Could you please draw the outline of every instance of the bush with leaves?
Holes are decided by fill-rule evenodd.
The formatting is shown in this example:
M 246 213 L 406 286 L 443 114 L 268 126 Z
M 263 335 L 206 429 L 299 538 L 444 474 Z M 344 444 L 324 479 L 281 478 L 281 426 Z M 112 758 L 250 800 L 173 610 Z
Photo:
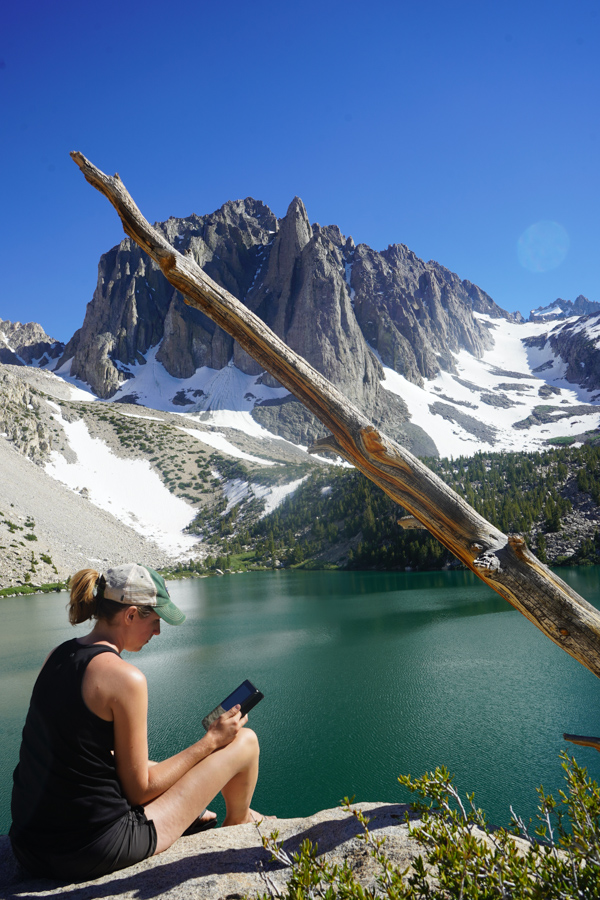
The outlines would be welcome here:
M 318 855 L 318 847 L 307 840 L 292 858 L 283 850 L 275 832 L 268 838 L 263 837 L 263 844 L 276 860 L 290 867 L 290 878 L 284 890 L 279 890 L 267 874 L 263 875 L 267 888 L 262 900 L 275 897 L 285 900 L 374 900 L 379 897 L 394 900 L 545 900 L 597 900 L 600 896 L 600 791 L 597 783 L 588 777 L 587 771 L 566 754 L 561 754 L 567 789 L 559 792 L 558 802 L 539 787 L 538 822 L 534 830 L 512 811 L 512 828 L 491 831 L 483 812 L 475 806 L 473 795 L 462 801 L 447 770 L 443 767 L 415 779 L 402 775 L 398 781 L 421 798 L 412 807 L 421 816 L 418 825 L 409 828 L 411 836 L 423 850 L 409 869 L 400 870 L 390 862 L 385 852 L 385 838 L 377 838 L 368 830 L 368 819 L 345 800 L 345 810 L 353 812 L 363 826 L 365 834 L 361 836 L 381 868 L 376 889 L 368 889 L 359 884 L 348 860 L 341 866 L 332 865 Z

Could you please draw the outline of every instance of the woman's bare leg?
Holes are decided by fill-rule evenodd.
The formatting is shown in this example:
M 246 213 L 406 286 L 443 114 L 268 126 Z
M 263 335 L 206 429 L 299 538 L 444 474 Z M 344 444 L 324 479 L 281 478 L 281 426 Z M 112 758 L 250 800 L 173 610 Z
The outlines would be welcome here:
M 258 774 L 259 745 L 254 731 L 243 727 L 232 742 L 203 759 L 162 795 L 146 805 L 145 809 L 148 819 L 153 819 L 157 834 L 157 853 L 163 852 L 176 840 L 218 793 L 222 792 L 226 802 L 227 812 L 224 825 L 233 825 L 253 821 L 250 809 L 250 804 Z
M 226 816 L 223 822 L 223 827 L 245 823 L 254 821 L 253 811 L 249 808 L 257 781 L 259 756 L 258 749 L 258 741 L 256 741 L 257 751 L 251 758 L 249 765 L 240 771 L 222 787 L 221 792 L 226 804 Z
M 209 808 L 204 808 L 201 812 L 196 818 L 199 818 L 201 822 L 206 823 L 214 820 L 217 818 L 217 814 L 207 809 Z M 149 766 L 153 766 L 157 765 L 157 761 L 149 760 Z
M 199 818 L 201 822 L 206 823 L 216 819 L 217 818 L 217 814 L 207 809 L 209 808 L 204 808 L 201 812 L 196 818 Z M 149 760 L 149 766 L 153 766 L 157 765 L 157 761 Z

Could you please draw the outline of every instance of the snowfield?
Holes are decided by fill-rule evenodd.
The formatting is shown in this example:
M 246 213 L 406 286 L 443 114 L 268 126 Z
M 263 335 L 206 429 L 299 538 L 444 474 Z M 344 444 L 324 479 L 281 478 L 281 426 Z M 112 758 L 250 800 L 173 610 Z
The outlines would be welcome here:
M 177 557 L 190 552 L 198 542 L 197 538 L 181 532 L 195 517 L 195 509 L 183 500 L 174 496 L 165 486 L 146 460 L 131 460 L 117 457 L 104 442 L 91 436 L 83 420 L 69 422 L 63 418 L 57 405 L 51 404 L 56 410 L 55 418 L 59 421 L 77 459 L 71 463 L 61 454 L 53 452 L 45 468 L 47 473 L 76 492 L 87 490 L 89 499 L 94 505 L 111 513 L 119 520 L 155 543 L 171 556 Z
M 179 429 L 193 437 L 197 440 L 212 447 L 217 450 L 230 456 L 268 466 L 277 465 L 274 461 L 269 460 L 249 454 L 234 445 L 224 437 L 223 433 L 202 431 L 191 428 L 179 427 Z
M 596 345 L 600 339 L 600 317 L 576 317 L 556 322 L 537 320 L 527 323 L 514 323 L 474 313 L 491 330 L 495 345 L 479 360 L 464 350 L 455 355 L 457 374 L 443 372 L 420 388 L 384 365 L 383 387 L 400 396 L 407 404 L 412 421 L 432 437 L 440 454 L 444 456 L 472 455 L 481 450 L 527 451 L 546 448 L 548 439 L 579 434 L 596 429 L 600 423 L 600 405 L 597 413 L 574 408 L 581 405 L 597 406 L 597 395 L 565 380 L 566 365 L 562 359 L 556 358 L 548 344 L 541 348 L 524 346 L 523 339 L 538 336 L 566 326 L 575 331 L 584 330 Z M 261 376 L 246 375 L 230 363 L 221 370 L 201 367 L 189 379 L 175 379 L 156 358 L 159 346 L 147 351 L 146 362 L 120 367 L 127 375 L 112 401 L 130 399 L 145 406 L 181 416 L 183 430 L 224 454 L 263 465 L 273 463 L 238 448 L 222 430 L 233 429 L 255 439 L 282 440 L 257 423 L 250 414 L 254 406 L 268 400 L 280 399 L 290 394 L 285 388 L 272 388 L 260 383 Z M 67 361 L 56 373 L 71 384 L 74 399 L 94 399 L 88 387 L 70 376 L 71 362 Z M 533 423 L 524 428 L 514 428 L 540 406 L 556 407 L 555 422 Z M 559 389 L 559 393 L 538 393 L 546 384 Z
M 569 406 L 596 405 L 596 395 L 565 380 L 566 364 L 548 347 L 526 347 L 522 340 L 568 326 L 576 331 L 585 330 L 596 344 L 600 339 L 600 317 L 577 317 L 556 323 L 540 320 L 521 324 L 474 313 L 492 332 L 495 345 L 478 360 L 465 350 L 455 355 L 457 375 L 443 372 L 420 388 L 384 365 L 383 387 L 405 399 L 412 421 L 431 435 L 441 456 L 471 455 L 483 449 L 525 451 L 545 448 L 547 439 L 578 434 L 598 428 L 600 413 L 574 410 L 572 416 L 556 413 L 556 422 L 535 423 L 526 428 L 514 428 L 515 424 L 528 418 L 536 406 L 556 407 L 568 413 Z M 237 448 L 220 429 L 234 429 L 254 438 L 283 440 L 271 434 L 252 418 L 251 411 L 257 403 L 285 397 L 289 392 L 283 388 L 272 388 L 259 383 L 261 376 L 246 375 L 231 363 L 219 371 L 202 366 L 189 379 L 175 379 L 156 359 L 158 346 L 147 351 L 146 362 L 121 367 L 128 375 L 112 400 L 116 401 L 128 398 L 145 406 L 180 415 L 185 422 L 182 428 L 219 452 L 264 465 L 273 463 Z M 71 361 L 67 361 L 56 373 L 70 383 L 74 400 L 94 400 L 89 388 L 70 376 Z M 543 396 L 538 391 L 545 384 L 561 389 L 559 393 Z
M 514 424 L 528 418 L 536 406 L 570 407 L 584 404 L 596 405 L 591 398 L 598 394 L 565 381 L 566 366 L 562 359 L 555 357 L 548 344 L 542 349 L 526 347 L 522 339 L 550 332 L 549 323 L 512 323 L 475 313 L 478 318 L 490 324 L 495 345 L 478 360 L 465 350 L 456 355 L 457 375 L 443 372 L 422 387 L 416 386 L 394 371 L 384 366 L 385 375 L 382 386 L 403 398 L 407 404 L 413 421 L 431 435 L 441 456 L 472 455 L 480 450 L 531 451 L 545 448 L 547 439 L 599 428 L 600 411 L 583 415 L 576 412 L 556 422 L 533 425 L 526 429 L 515 429 Z M 431 408 L 435 402 L 449 406 L 454 403 L 459 414 L 477 420 L 493 432 L 493 439 L 479 436 L 456 421 L 446 418 Z M 486 395 L 506 396 L 513 404 L 504 408 L 487 404 L 481 398 Z M 538 392 L 545 383 L 560 389 L 560 393 L 544 398 Z M 539 375 L 533 369 L 549 363 Z
M 137 363 L 127 366 L 121 364 L 120 368 L 129 375 L 112 399 L 117 401 L 134 394 L 137 401 L 145 406 L 170 412 L 203 412 L 223 410 L 227 411 L 250 412 L 257 402 L 284 397 L 289 393 L 286 388 L 271 388 L 259 383 L 260 375 L 247 375 L 231 363 L 220 370 L 204 367 L 199 368 L 189 379 L 178 379 L 170 375 L 156 357 L 160 345 L 156 345 L 145 354 L 146 363 Z

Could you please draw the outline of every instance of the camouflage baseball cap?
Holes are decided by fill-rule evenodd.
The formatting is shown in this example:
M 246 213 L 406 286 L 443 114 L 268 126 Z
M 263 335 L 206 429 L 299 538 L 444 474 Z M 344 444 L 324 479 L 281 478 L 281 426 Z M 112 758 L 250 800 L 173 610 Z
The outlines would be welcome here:
M 125 564 L 107 570 L 104 574 L 105 583 L 104 592 L 104 597 L 127 606 L 148 606 L 153 607 L 158 615 L 167 623 L 173 625 L 179 625 L 183 623 L 186 617 L 171 600 L 164 579 L 154 570 L 148 567 L 136 564 Z

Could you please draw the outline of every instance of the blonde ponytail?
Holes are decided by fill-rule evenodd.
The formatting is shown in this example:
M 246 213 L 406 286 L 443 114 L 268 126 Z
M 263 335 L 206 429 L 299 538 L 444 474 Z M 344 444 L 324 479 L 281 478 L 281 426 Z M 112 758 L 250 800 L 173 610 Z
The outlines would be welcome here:
M 70 580 L 70 600 L 68 607 L 69 622 L 73 625 L 79 624 L 96 617 L 98 604 L 95 590 L 101 577 L 97 571 L 92 569 L 79 570 Z

